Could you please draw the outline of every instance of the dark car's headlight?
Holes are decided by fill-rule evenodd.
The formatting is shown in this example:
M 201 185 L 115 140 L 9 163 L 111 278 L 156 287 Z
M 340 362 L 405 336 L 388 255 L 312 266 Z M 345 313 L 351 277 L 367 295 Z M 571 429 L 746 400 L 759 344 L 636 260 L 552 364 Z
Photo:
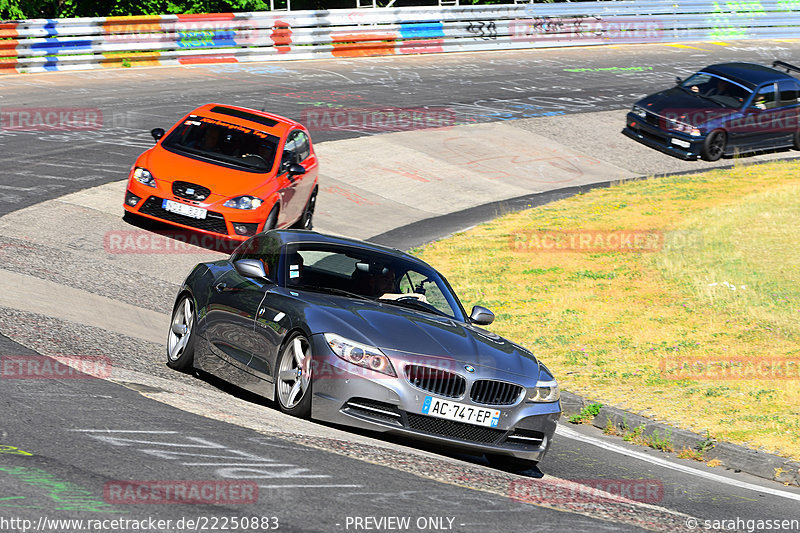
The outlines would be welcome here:
M 156 184 L 154 176 L 146 169 L 141 167 L 136 167 L 133 173 L 133 177 L 139 182 L 147 186 L 155 188 Z
M 695 126 L 677 121 L 668 121 L 668 126 L 670 130 L 675 131 L 686 133 L 692 136 L 701 136 L 701 130 Z
M 387 356 L 380 351 L 377 347 L 367 345 L 353 341 L 332 333 L 326 333 L 324 336 L 332 351 L 341 359 L 355 365 L 392 376 L 397 376 L 390 361 Z
M 637 105 L 633 105 L 632 112 L 642 118 L 646 118 L 646 111 L 642 108 Z
M 227 207 L 244 210 L 251 210 L 256 209 L 261 206 L 263 202 L 261 199 L 248 195 L 244 195 L 227 200 L 223 205 Z
M 527 402 L 546 403 L 554 402 L 560 399 L 560 390 L 557 381 L 553 380 L 551 381 L 539 381 L 535 387 L 528 389 Z

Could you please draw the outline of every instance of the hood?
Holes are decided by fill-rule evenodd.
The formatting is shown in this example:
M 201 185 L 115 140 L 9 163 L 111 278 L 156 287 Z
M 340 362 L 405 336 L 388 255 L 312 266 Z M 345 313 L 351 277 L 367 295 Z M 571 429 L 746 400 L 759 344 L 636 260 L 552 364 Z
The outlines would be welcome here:
M 171 184 L 176 181 L 183 181 L 207 187 L 212 190 L 211 200 L 214 196 L 231 197 L 251 193 L 256 190 L 272 177 L 272 172 L 262 173 L 250 172 L 207 162 L 178 154 L 167 150 L 158 145 L 143 154 L 137 162 L 137 166 L 141 166 L 148 169 L 154 176 L 157 183 L 165 185 L 171 191 Z
M 699 126 L 712 120 L 726 117 L 737 112 L 739 110 L 718 105 L 713 101 L 680 88 L 676 86 L 670 89 L 656 93 L 638 101 L 635 105 L 655 114 L 695 126 Z
M 317 302 L 306 311 L 317 315 L 307 317 L 314 333 L 335 333 L 353 340 L 378 347 L 392 358 L 430 365 L 463 373 L 463 365 L 471 365 L 477 368 L 476 377 L 481 375 L 481 369 L 505 372 L 536 379 L 539 374 L 539 364 L 534 355 L 521 347 L 499 336 L 470 324 L 413 310 L 389 303 L 363 301 L 334 296 L 313 295 L 326 303 Z

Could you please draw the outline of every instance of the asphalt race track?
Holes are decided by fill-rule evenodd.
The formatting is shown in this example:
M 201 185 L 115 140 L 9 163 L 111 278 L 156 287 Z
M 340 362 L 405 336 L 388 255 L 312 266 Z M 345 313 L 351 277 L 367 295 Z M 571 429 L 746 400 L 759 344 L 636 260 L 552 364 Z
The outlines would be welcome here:
M 329 61 L 238 64 L 7 76 L 0 79 L 0 355 L 89 355 L 112 363 L 110 379 L 0 379 L 0 531 L 80 531 L 80 525 L 52 523 L 58 519 L 171 520 L 144 531 L 222 530 L 238 517 L 259 517 L 251 531 L 534 531 L 706 531 L 704 520 L 741 520 L 720 530 L 748 530 L 747 520 L 800 519 L 800 490 L 729 470 L 710 468 L 604 436 L 592 427 L 563 425 L 547 458 L 536 469 L 517 474 L 490 468 L 483 459 L 285 417 L 273 406 L 225 384 L 172 372 L 163 365 L 167 319 L 177 285 L 195 262 L 219 255 L 212 250 L 124 250 L 109 248 L 108 234 L 143 231 L 121 221 L 123 182 L 135 157 L 152 144 L 149 129 L 168 126 L 194 107 L 211 101 L 263 108 L 307 123 L 322 163 L 316 229 L 408 247 L 470 225 L 503 209 L 499 201 L 648 174 L 680 172 L 734 164 L 679 161 L 645 148 L 621 135 L 625 111 L 636 99 L 708 64 L 732 60 L 800 62 L 800 42 L 765 42 L 632 46 Z M 248 489 L 249 500 L 177 505 L 119 502 L 114 489 L 136 480 L 163 482 L 179 480 Z M 52 109 L 81 113 L 69 129 L 13 121 Z M 428 131 L 386 122 L 387 110 L 410 110 L 442 122 Z M 797 156 L 790 151 L 744 157 L 744 163 Z M 587 484 L 622 493 L 623 498 L 600 497 Z M 125 530 L 104 525 L 95 531 Z

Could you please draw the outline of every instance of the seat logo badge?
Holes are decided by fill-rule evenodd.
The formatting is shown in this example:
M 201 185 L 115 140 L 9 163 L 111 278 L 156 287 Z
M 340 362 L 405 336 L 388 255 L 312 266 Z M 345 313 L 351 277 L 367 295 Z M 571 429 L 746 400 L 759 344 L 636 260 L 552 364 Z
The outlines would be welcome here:
M 465 365 L 465 370 L 470 373 L 474 373 L 475 372 L 475 368 L 471 365 Z

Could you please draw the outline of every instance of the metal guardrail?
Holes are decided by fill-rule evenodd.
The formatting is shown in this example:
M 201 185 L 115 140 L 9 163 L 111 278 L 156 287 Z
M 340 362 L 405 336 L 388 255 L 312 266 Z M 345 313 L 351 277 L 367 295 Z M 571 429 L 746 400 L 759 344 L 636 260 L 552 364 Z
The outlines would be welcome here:
M 563 46 L 715 40 L 800 38 L 800 0 L 739 1 L 689 0 L 682 2 L 670 0 L 614 1 L 438 7 L 373 8 L 348 10 L 272 12 L 61 19 L 39 19 L 0 23 L 0 73 L 87 69 L 144 65 L 160 65 L 433 53 L 456 51 L 518 49 Z

